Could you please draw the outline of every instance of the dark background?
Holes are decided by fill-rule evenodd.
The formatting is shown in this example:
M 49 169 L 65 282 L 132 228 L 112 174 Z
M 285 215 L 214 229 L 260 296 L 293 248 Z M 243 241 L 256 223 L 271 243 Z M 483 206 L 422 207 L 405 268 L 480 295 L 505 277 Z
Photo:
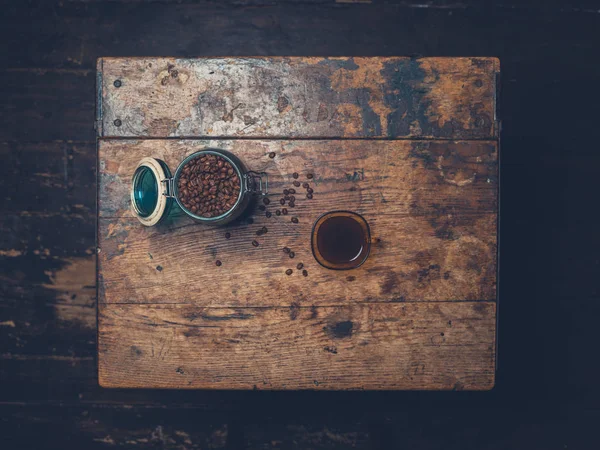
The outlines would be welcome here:
M 0 11 L 0 199 L 0 448 L 87 449 L 114 447 L 203 448 L 528 449 L 600 449 L 600 370 L 598 345 L 600 242 L 597 219 L 600 152 L 597 136 L 600 106 L 600 1 L 509 0 L 481 3 L 471 0 L 432 0 L 337 3 L 333 0 L 142 1 L 47 0 L 4 3 Z M 499 362 L 496 388 L 490 392 L 250 392 L 106 390 L 97 387 L 95 332 L 95 160 L 94 103 L 95 59 L 101 56 L 318 55 L 415 55 L 432 56 L 499 56 L 502 85 L 500 115 L 502 120 Z

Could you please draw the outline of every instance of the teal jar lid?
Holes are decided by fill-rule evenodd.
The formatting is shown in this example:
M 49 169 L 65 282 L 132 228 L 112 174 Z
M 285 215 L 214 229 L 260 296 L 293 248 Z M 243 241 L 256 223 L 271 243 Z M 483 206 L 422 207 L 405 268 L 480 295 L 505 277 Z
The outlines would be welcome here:
M 136 168 L 132 179 L 131 190 L 131 201 L 132 211 L 141 223 L 146 226 L 151 226 L 155 225 L 168 214 L 172 204 L 173 198 L 164 194 L 164 183 L 171 179 L 171 172 L 165 163 L 155 158 L 143 158 Z

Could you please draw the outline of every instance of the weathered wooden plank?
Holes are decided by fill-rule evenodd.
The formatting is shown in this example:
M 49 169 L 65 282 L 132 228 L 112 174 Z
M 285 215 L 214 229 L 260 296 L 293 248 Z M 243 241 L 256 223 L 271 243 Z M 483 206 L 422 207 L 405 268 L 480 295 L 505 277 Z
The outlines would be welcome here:
M 93 71 L 52 71 L 40 70 L 28 71 L 0 70 L 0 96 L 3 100 L 0 104 L 0 115 L 3 125 L 0 131 L 0 141 L 40 141 L 57 140 L 94 141 L 94 106 L 95 100 L 94 89 L 95 75 Z
M 388 1 L 377 1 L 369 5 L 337 5 L 282 4 L 278 1 L 259 7 L 241 4 L 224 6 L 221 2 L 190 2 L 184 5 L 177 2 L 92 2 L 88 3 L 44 1 L 31 8 L 30 3 L 14 2 L 4 10 L 4 25 L 0 30 L 0 36 L 5 44 L 5 66 L 18 68 L 58 68 L 95 69 L 95 59 L 100 56 L 171 55 L 179 57 L 237 55 L 405 55 L 420 54 L 428 56 L 500 55 L 504 67 L 511 66 L 509 79 L 518 74 L 520 90 L 525 93 L 530 89 L 541 89 L 530 82 L 551 70 L 554 80 L 580 78 L 585 73 L 593 80 L 598 69 L 589 58 L 585 60 L 580 55 L 594 53 L 599 19 L 592 0 L 566 5 L 559 0 L 548 2 L 495 2 L 491 5 L 475 1 L 448 2 L 455 8 L 436 7 L 431 1 L 395 5 Z M 574 64 L 585 70 L 572 71 Z M 561 60 L 554 58 L 557 53 L 561 54 Z M 551 104 L 557 108 L 555 97 Z M 98 36 L 111 36 L 104 40 Z
M 43 447 L 48 449 L 83 448 L 89 449 L 124 448 L 146 448 L 225 449 L 229 438 L 229 431 L 226 419 L 221 415 L 203 413 L 199 411 L 171 410 L 117 407 L 113 408 L 92 405 L 65 408 L 53 406 L 23 405 L 5 405 L 0 407 L 2 418 L 0 422 L 0 431 L 3 436 L 4 449 L 26 449 Z
M 495 300 L 497 149 L 493 142 L 321 141 L 102 141 L 100 145 L 100 210 L 99 234 L 101 286 L 101 302 L 179 303 L 198 302 L 203 306 L 286 305 L 293 301 L 306 299 L 318 305 L 345 304 L 350 301 L 439 300 Z M 149 155 L 164 159 L 172 168 L 187 155 L 205 146 L 229 148 L 244 159 L 252 169 L 267 171 L 272 192 L 269 211 L 276 212 L 283 187 L 292 187 L 292 173 L 298 171 L 304 182 L 306 173 L 313 173 L 314 198 L 310 201 L 299 194 L 296 207 L 286 215 L 266 217 L 263 211 L 253 209 L 253 225 L 244 220 L 228 226 L 233 238 L 226 241 L 224 228 L 201 226 L 181 214 L 154 228 L 145 228 L 128 212 L 130 180 L 138 160 Z M 310 235 L 314 221 L 324 212 L 340 209 L 356 211 L 368 220 L 374 240 L 370 257 L 364 265 L 350 273 L 324 269 L 314 261 L 310 247 Z M 302 261 L 310 277 L 284 275 L 286 268 L 293 268 Z M 292 261 L 280 250 L 290 247 L 297 255 Z M 258 239 L 254 232 L 264 225 L 270 231 Z M 299 224 L 290 223 L 290 216 L 299 217 Z M 257 238 L 261 245 L 255 249 L 250 243 Z M 278 154 L 273 160 L 267 156 L 272 150 Z M 213 283 L 214 277 L 222 277 L 223 283 Z M 220 268 L 214 264 L 216 258 L 224 263 Z M 172 288 L 177 285 L 186 285 L 182 291 Z
M 289 308 L 250 308 L 228 309 L 204 308 L 182 305 L 99 305 L 99 383 L 106 387 L 128 387 L 238 389 L 488 389 L 494 386 L 495 356 L 495 303 L 458 303 L 420 304 L 416 303 L 359 305 L 343 307 L 313 307 L 293 305 Z
M 271 209 L 275 209 L 283 189 L 292 187 L 292 173 L 297 172 L 301 182 L 309 181 L 315 191 L 313 201 L 305 201 L 305 189 L 299 188 L 298 203 L 305 209 L 317 204 L 319 208 L 371 208 L 379 214 L 438 215 L 443 207 L 468 214 L 497 213 L 496 189 L 498 184 L 497 145 L 494 141 L 374 141 L 352 140 L 337 141 L 317 140 L 114 140 L 100 140 L 98 149 L 99 165 L 99 216 L 104 218 L 133 217 L 130 210 L 130 190 L 132 176 L 140 160 L 148 156 L 164 160 L 173 173 L 180 162 L 188 155 L 205 148 L 219 148 L 228 150 L 241 157 L 250 170 L 263 171 L 268 173 Z M 314 181 L 305 179 L 308 173 L 314 173 Z M 273 160 L 267 156 L 271 153 L 277 154 Z
M 7 194 L 0 197 L 0 207 L 4 214 L 21 212 L 25 211 L 32 214 L 75 213 L 94 215 L 96 204 L 96 155 L 94 143 L 76 143 L 63 141 L 41 143 L 9 142 L 0 143 L 0 157 L 7 167 L 0 179 L 0 190 Z
M 86 211 L 85 206 L 80 214 L 76 209 L 71 213 L 31 213 L 25 211 L 0 215 L 0 257 L 16 257 L 28 254 L 50 258 L 59 258 L 75 256 L 88 256 L 94 253 L 95 234 L 93 213 Z
M 332 137 L 442 138 L 447 139 L 492 138 L 497 135 L 496 102 L 496 78 L 500 69 L 496 58 L 425 58 L 421 59 L 390 57 L 380 58 L 258 58 L 214 58 L 192 59 L 158 58 L 103 58 L 98 61 L 98 71 L 102 77 L 101 108 L 97 117 L 99 136 L 114 137 Z
M 458 450 L 484 448 L 496 449 L 522 445 L 531 450 L 542 450 L 566 448 L 596 449 L 599 440 L 593 429 L 600 416 L 597 411 L 573 411 L 567 416 L 536 409 L 535 414 L 509 407 L 497 408 L 489 407 L 465 408 L 462 393 L 454 394 L 447 404 L 433 407 L 427 402 L 425 407 L 411 401 L 411 410 L 405 407 L 404 398 L 388 392 L 378 405 L 365 409 L 355 393 L 344 393 L 344 401 L 318 402 L 328 393 L 318 392 L 310 410 L 300 412 L 289 400 L 292 393 L 274 392 L 281 401 L 265 406 L 264 399 L 268 393 L 260 392 L 237 414 L 224 415 L 207 412 L 197 408 L 169 408 L 155 409 L 125 406 L 108 408 L 102 405 L 70 407 L 30 405 L 0 405 L 0 431 L 8 448 L 35 448 L 62 449 L 69 448 L 104 449 L 113 447 L 202 449 L 207 448 L 288 449 L 375 449 L 400 448 L 408 443 L 413 447 Z M 302 392 L 297 398 L 305 398 L 312 393 Z
M 0 339 L 2 345 L 0 353 L 27 355 L 76 356 L 91 356 L 95 350 L 96 312 L 96 272 L 95 255 L 64 258 L 30 254 L 18 256 L 0 256 L 1 285 L 0 290 Z

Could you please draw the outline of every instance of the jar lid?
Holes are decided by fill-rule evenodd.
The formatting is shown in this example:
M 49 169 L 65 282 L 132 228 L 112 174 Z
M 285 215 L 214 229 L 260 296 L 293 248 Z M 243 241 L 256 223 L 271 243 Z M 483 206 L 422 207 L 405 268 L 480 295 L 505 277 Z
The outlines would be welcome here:
M 172 204 L 172 198 L 165 195 L 163 183 L 171 181 L 171 172 L 167 166 L 163 161 L 153 158 L 146 157 L 141 160 L 136 168 L 132 179 L 131 192 L 131 207 L 133 213 L 144 226 L 153 226 L 160 222 L 160 220 L 167 216 Z

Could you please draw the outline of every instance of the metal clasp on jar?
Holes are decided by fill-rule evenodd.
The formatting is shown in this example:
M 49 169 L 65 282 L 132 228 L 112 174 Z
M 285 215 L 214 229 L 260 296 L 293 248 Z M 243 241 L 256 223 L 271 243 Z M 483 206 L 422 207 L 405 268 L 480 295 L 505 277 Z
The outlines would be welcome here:
M 172 176 L 172 178 L 167 178 L 160 181 L 165 184 L 165 191 L 161 194 L 169 198 L 175 198 L 175 180 Z
M 264 196 L 268 194 L 268 174 L 265 172 L 261 172 L 249 171 L 244 174 L 244 192 L 259 193 Z M 264 190 L 263 187 L 263 178 L 264 180 Z

